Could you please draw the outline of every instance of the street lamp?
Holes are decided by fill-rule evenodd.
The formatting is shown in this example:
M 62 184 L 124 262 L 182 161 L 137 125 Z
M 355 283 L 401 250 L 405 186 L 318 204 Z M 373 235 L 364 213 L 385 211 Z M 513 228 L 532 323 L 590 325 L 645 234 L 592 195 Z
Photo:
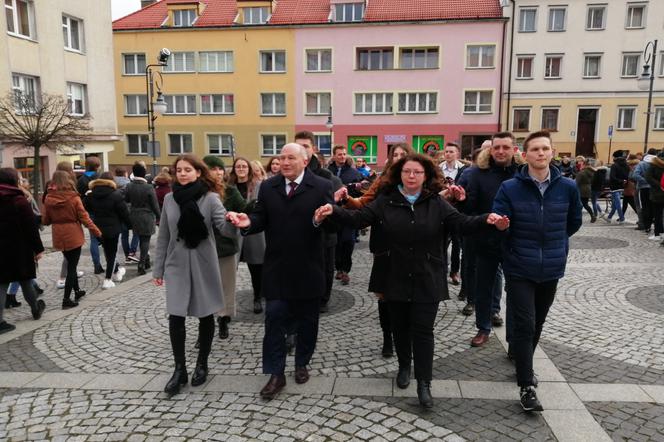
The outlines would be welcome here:
M 150 149 L 153 161 L 152 166 L 152 178 L 156 177 L 157 173 L 157 153 L 155 129 L 155 120 L 167 111 L 167 105 L 161 91 L 161 86 L 164 82 L 160 71 L 156 71 L 159 77 L 159 82 L 154 81 L 152 67 L 161 67 L 166 66 L 171 53 L 169 49 L 163 47 L 158 56 L 158 62 L 155 64 L 148 64 L 145 71 L 146 79 L 147 105 L 148 129 L 151 136 Z M 157 94 L 156 100 L 153 101 L 156 84 Z
M 657 48 L 658 40 L 648 41 L 644 50 L 644 63 L 642 75 L 637 80 L 637 84 L 640 90 L 649 90 L 646 117 L 646 122 L 644 142 L 644 153 L 646 153 L 648 149 L 648 142 L 650 126 L 650 121 L 653 91 L 655 72 L 657 64 L 656 63 Z M 652 64 L 650 63 L 652 58 Z
M 325 124 L 326 128 L 330 131 L 330 152 L 332 152 L 332 147 L 333 127 L 334 127 L 332 119 L 332 108 L 330 105 L 329 111 L 328 118 Z

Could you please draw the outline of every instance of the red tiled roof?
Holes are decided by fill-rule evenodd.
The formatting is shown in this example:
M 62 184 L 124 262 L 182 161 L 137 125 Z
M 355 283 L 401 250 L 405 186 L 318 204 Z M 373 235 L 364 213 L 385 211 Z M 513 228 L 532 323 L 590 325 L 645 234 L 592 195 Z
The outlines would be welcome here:
M 399 21 L 422 20 L 449 19 L 488 18 L 498 18 L 502 16 L 499 0 L 369 0 L 365 12 L 364 21 Z
M 327 23 L 330 12 L 330 0 L 277 0 L 277 4 L 270 20 L 270 24 L 295 24 L 318 23 Z

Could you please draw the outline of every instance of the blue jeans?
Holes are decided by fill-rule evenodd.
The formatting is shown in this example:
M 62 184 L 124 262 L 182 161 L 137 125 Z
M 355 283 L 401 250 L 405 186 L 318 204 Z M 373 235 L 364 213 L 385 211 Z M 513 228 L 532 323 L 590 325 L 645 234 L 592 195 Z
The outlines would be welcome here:
M 622 204 L 621 197 L 623 193 L 623 190 L 615 190 L 611 192 L 612 208 L 608 216 L 609 221 L 616 211 L 618 214 L 618 221 L 625 221 L 623 210 L 622 212 Z
M 135 234 L 132 235 L 131 243 L 130 245 L 129 238 L 129 229 L 123 224 L 121 235 L 121 242 L 125 257 L 131 254 L 135 254 L 139 244 L 139 236 Z
M 18 292 L 19 287 L 20 289 L 20 282 L 16 281 L 10 283 L 8 288 L 7 290 L 7 294 L 10 295 L 16 295 Z M 32 278 L 31 282 L 33 287 L 37 287 L 37 280 Z
M 592 191 L 591 193 L 591 197 L 593 212 L 596 217 L 603 212 L 598 202 L 598 198 L 601 193 L 600 191 Z
M 100 243 L 97 238 L 92 235 L 90 235 L 90 252 L 94 266 L 101 266 L 99 247 Z

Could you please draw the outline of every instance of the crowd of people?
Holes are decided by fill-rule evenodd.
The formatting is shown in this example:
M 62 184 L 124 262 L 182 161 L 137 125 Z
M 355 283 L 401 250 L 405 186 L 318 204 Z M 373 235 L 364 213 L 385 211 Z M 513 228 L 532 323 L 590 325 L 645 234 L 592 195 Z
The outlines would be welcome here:
M 624 222 L 628 206 L 639 213 L 639 229 L 652 234 L 649 239 L 662 240 L 664 152 L 650 151 L 642 158 L 615 151 L 610 169 L 597 160 L 580 157 L 556 159 L 548 132 L 531 133 L 520 151 L 511 132 L 496 133 L 463 161 L 459 144 L 447 143 L 438 155 L 418 154 L 406 143 L 393 144 L 380 174 L 370 168 L 364 158 L 351 158 L 345 145 L 333 146 L 329 163 L 319 152 L 312 132 L 302 131 L 264 166 L 259 162 L 236 156 L 229 169 L 219 156 L 182 155 L 152 178 L 141 161 L 134 164 L 130 172 L 121 167 L 101 174 L 99 158 L 87 157 L 85 172 L 77 178 L 70 162 L 61 163 L 46 186 L 41 209 L 24 187 L 16 169 L 0 168 L 0 245 L 14 254 L 0 257 L 0 334 L 15 327 L 2 320 L 3 308 L 19 307 L 15 291 L 20 287 L 35 319 L 39 319 L 45 308 L 36 279 L 36 264 L 45 251 L 39 235 L 39 225 L 52 225 L 53 248 L 62 253 L 62 267 L 57 287 L 64 289 L 62 309 L 75 308 L 85 293 L 78 285 L 78 264 L 85 241 L 83 226 L 90 231 L 90 250 L 95 274 L 103 274 L 102 289 L 112 288 L 125 277 L 126 265 L 135 264 L 139 275 L 151 270 L 155 285 L 165 286 L 170 340 L 175 364 L 173 375 L 163 390 L 173 396 L 190 380 L 185 360 L 186 316 L 199 318 L 198 355 L 190 384 L 197 387 L 207 380 L 208 362 L 216 327 L 220 340 L 229 338 L 231 321 L 237 314 L 236 279 L 239 262 L 246 263 L 251 279 L 254 314 L 265 314 L 262 364 L 269 379 L 259 394 L 269 401 L 286 386 L 286 357 L 294 351 L 296 383 L 306 383 L 317 340 L 319 315 L 327 311 L 335 278 L 343 285 L 350 285 L 353 251 L 361 230 L 371 226 L 369 246 L 373 261 L 368 287 L 377 299 L 383 358 L 398 356 L 397 387 L 406 389 L 414 376 L 419 400 L 424 407 L 432 407 L 431 387 L 435 320 L 441 302 L 449 298 L 448 283 L 460 286 L 459 299 L 467 301 L 460 313 L 475 316 L 476 333 L 469 345 L 480 348 L 489 341 L 493 328 L 502 326 L 501 301 L 504 285 L 506 293 L 508 357 L 514 360 L 522 407 L 528 411 L 543 410 L 536 393 L 537 379 L 533 370 L 533 354 L 566 264 L 569 238 L 580 228 L 582 207 L 590 214 L 590 221 Z M 150 256 L 150 240 L 158 230 L 154 256 Z M 102 264 L 98 245 L 102 246 L 106 269 Z M 610 213 L 599 206 L 604 197 Z

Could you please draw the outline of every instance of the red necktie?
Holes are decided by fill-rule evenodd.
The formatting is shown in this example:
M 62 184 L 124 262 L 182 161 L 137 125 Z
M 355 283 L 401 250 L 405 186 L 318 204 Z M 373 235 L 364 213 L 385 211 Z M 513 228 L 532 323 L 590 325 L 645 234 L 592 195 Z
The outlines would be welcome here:
M 288 184 L 290 185 L 290 190 L 287 195 L 289 198 L 292 197 L 298 185 L 298 183 L 294 181 L 292 181 Z

